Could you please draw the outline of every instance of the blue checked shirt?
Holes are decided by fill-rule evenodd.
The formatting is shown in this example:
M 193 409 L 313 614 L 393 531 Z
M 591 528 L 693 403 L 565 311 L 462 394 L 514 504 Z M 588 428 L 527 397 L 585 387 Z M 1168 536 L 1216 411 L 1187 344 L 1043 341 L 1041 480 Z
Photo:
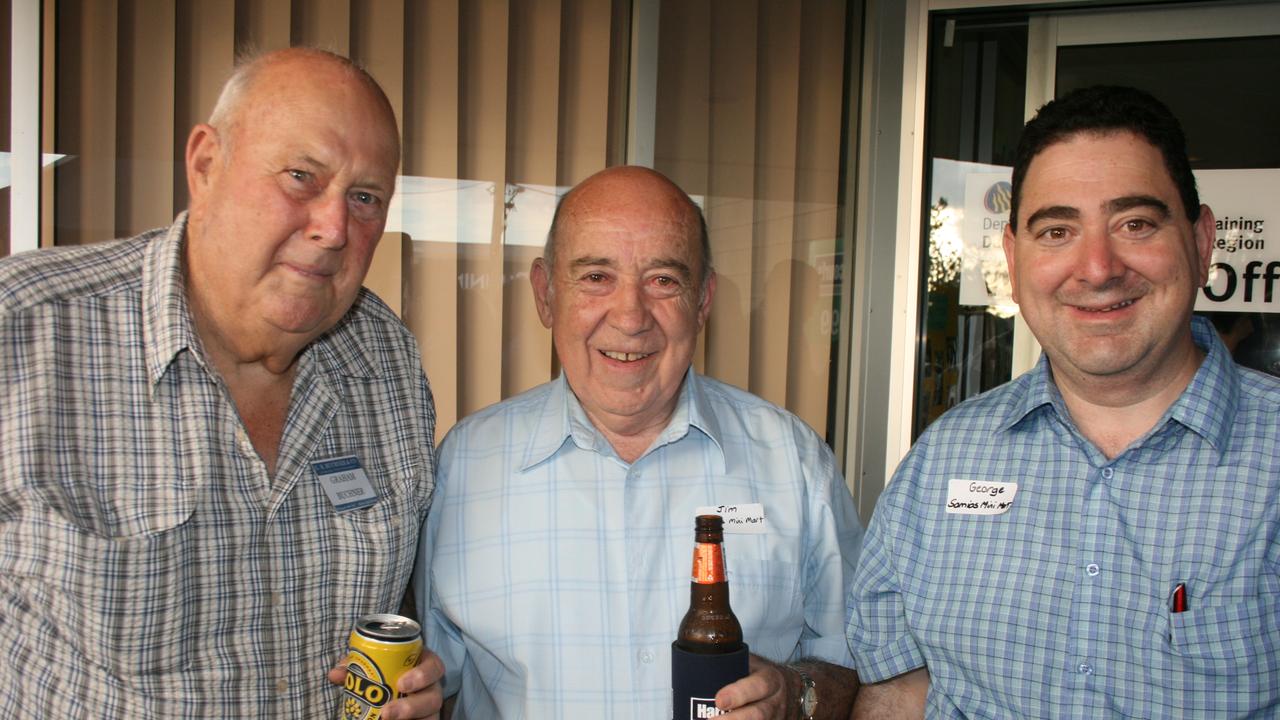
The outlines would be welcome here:
M 918 440 L 878 502 L 854 585 L 848 634 L 862 681 L 878 681 L 926 665 L 931 679 L 927 716 L 948 718 L 1275 717 L 1280 711 L 1280 380 L 1235 366 L 1207 321 L 1194 320 L 1194 341 L 1209 353 L 1188 388 L 1151 431 L 1109 461 L 1073 425 L 1044 360 L 1032 372 L 950 411 Z M 1018 483 L 1008 511 L 988 516 L 945 513 L 950 479 Z M 1171 613 L 1171 594 L 1178 583 L 1186 584 L 1187 611 Z
M 0 261 L 0 654 L 11 672 L 0 690 L 0 718 L 336 718 L 340 693 L 324 676 L 342 657 L 354 618 L 373 611 L 395 611 L 409 579 L 419 526 L 432 489 L 434 413 L 414 339 L 385 306 L 366 293 L 336 327 L 301 353 L 275 476 L 269 475 L 250 442 L 224 385 L 202 354 L 183 292 L 184 215 L 171 227 L 125 241 L 30 253 Z M 356 455 L 380 498 L 373 507 L 337 515 L 312 470 L 312 460 Z
M 431 565 L 430 576 L 420 575 L 416 589 L 429 646 L 441 655 L 447 668 L 447 695 L 460 690 L 455 719 L 592 718 L 658 720 L 671 717 L 670 647 L 689 602 L 695 508 L 725 504 L 762 503 L 768 532 L 759 535 L 725 533 L 725 549 L 732 606 L 753 652 L 778 661 L 812 656 L 849 667 L 851 659 L 844 636 L 846 595 L 862 536 L 852 500 L 826 445 L 795 416 L 754 396 L 689 371 L 673 418 L 654 446 L 632 464 L 624 463 L 589 421 L 563 377 L 477 413 L 456 426 L 441 445 L 437 495 L 422 539 L 420 566 Z

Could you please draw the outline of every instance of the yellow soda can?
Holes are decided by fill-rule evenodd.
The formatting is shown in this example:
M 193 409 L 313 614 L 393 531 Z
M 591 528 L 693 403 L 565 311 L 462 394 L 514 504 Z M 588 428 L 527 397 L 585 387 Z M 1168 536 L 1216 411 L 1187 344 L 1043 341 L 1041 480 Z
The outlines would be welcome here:
M 382 708 L 396 696 L 395 687 L 401 675 L 417 664 L 423 645 L 420 624 L 409 618 L 392 614 L 370 614 L 357 620 L 350 636 L 346 678 L 340 704 L 339 720 L 373 720 L 381 717 Z

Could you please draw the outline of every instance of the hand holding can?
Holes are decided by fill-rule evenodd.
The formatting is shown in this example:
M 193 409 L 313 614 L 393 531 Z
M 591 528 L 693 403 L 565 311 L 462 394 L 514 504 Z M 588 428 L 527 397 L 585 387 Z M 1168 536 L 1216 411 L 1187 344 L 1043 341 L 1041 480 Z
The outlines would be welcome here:
M 375 720 L 381 717 L 382 708 L 398 695 L 395 689 L 399 678 L 418 663 L 423 647 L 420 625 L 411 619 L 394 614 L 372 614 L 358 619 L 351 633 L 338 720 Z

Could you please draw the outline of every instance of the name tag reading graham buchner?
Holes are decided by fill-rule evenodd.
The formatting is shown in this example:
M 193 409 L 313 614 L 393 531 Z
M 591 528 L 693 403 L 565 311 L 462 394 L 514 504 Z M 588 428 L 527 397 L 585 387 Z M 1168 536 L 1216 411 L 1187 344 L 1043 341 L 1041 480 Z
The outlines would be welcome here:
M 378 498 L 365 471 L 355 455 L 312 462 L 313 470 L 336 511 L 342 513 L 367 507 L 375 504 Z
M 1018 490 L 1018 483 L 1007 482 L 960 479 L 950 479 L 945 509 L 947 514 L 981 515 L 995 515 L 1007 512 L 1011 506 Z

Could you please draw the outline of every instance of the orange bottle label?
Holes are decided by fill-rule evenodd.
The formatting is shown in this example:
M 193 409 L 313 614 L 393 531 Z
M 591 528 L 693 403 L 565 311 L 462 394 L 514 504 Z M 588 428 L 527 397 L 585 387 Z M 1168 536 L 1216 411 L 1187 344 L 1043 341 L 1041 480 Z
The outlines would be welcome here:
M 713 543 L 699 543 L 694 546 L 692 582 L 702 584 L 711 584 L 725 581 L 725 573 L 722 547 Z

